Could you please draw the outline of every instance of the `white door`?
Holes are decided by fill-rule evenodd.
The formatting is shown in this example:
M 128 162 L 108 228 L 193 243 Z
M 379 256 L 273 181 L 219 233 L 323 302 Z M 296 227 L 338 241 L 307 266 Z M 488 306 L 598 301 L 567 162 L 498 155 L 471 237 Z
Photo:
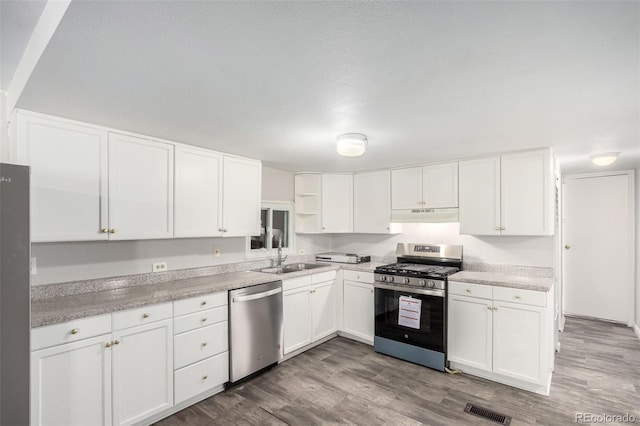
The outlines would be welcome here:
M 285 355 L 298 349 L 303 347 L 312 342 L 312 329 L 311 290 L 310 286 L 296 289 L 285 291 L 283 295 L 283 329 L 284 351 Z
M 108 227 L 107 212 L 107 163 L 108 159 L 107 142 L 107 134 L 105 130 L 79 125 L 62 120 L 30 115 L 19 111 L 18 118 L 18 143 L 22 156 L 18 160 L 31 166 L 31 232 L 33 242 L 100 240 L 107 240 L 108 232 L 101 232 Z
M 331 233 L 344 233 L 353 232 L 353 175 L 342 175 L 324 174 L 322 177 L 322 232 Z
M 500 235 L 500 157 L 490 157 L 459 162 L 459 210 L 460 234 L 483 235 Z
M 356 174 L 354 178 L 354 232 L 359 233 L 390 233 L 391 200 L 390 189 L 390 173 L 388 170 Z
M 424 208 L 453 208 L 458 207 L 458 162 L 453 162 L 422 167 L 422 181 Z
M 362 339 L 372 344 L 374 335 L 374 292 L 373 285 L 354 281 L 344 280 L 344 299 L 343 303 L 344 321 L 344 331 Z
M 563 187 L 563 217 L 564 307 L 565 313 L 630 323 L 633 311 L 632 272 L 632 240 L 630 217 L 631 194 L 630 190 L 631 178 L 628 174 L 615 174 L 606 176 L 565 177 Z
M 224 156 L 223 176 L 223 231 L 225 237 L 260 235 L 261 189 L 261 161 L 234 157 Z
M 63 425 L 67 426 L 111 425 L 111 360 L 112 350 L 105 345 L 111 341 L 111 334 L 105 335 L 36 351 L 31 354 L 31 425 Z
M 216 152 L 202 149 L 179 146 L 175 148 L 174 227 L 174 237 L 197 237 L 220 236 L 222 197 L 222 155 Z
M 173 320 L 169 319 L 122 330 L 113 333 L 113 421 L 113 425 L 129 425 L 140 421 L 173 406 Z
M 109 132 L 109 216 L 110 240 L 136 239 L 173 238 L 173 145 Z
M 312 320 L 313 340 L 319 340 L 337 331 L 336 310 L 336 298 L 334 281 L 330 281 L 317 284 L 313 287 L 311 300 L 312 304 Z
M 395 169 L 391 171 L 391 203 L 392 209 L 413 209 L 422 207 L 423 198 L 422 189 L 422 167 L 416 167 L 414 168 Z
M 448 360 L 487 371 L 492 371 L 492 300 L 467 297 L 450 294 L 448 304 Z
M 551 324 L 546 324 L 547 309 L 530 306 L 512 304 L 501 302 L 494 302 L 493 321 L 493 372 L 523 380 L 543 384 L 547 376 L 546 372 L 547 366 L 546 360 L 548 356 L 547 337 L 551 330 Z

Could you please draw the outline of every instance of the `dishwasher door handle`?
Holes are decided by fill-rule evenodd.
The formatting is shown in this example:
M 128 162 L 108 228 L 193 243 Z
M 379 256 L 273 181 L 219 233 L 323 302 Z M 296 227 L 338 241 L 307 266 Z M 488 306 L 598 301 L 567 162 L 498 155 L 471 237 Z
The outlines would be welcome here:
M 264 292 L 249 295 L 245 296 L 241 296 L 233 297 L 232 302 L 236 303 L 237 302 L 242 302 L 260 299 L 277 294 L 282 292 L 282 288 L 278 288 Z

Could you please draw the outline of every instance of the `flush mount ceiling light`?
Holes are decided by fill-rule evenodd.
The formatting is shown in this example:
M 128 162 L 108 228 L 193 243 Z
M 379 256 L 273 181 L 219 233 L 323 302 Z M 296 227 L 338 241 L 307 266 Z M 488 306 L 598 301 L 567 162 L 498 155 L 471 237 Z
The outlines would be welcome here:
M 354 157 L 363 155 L 366 149 L 367 143 L 367 138 L 364 134 L 354 133 L 349 133 L 337 136 L 337 153 L 342 156 L 350 157 Z
M 620 153 L 618 152 L 609 152 L 607 153 L 603 153 L 590 156 L 592 161 L 595 165 L 602 166 L 607 166 L 613 164 L 617 159 Z

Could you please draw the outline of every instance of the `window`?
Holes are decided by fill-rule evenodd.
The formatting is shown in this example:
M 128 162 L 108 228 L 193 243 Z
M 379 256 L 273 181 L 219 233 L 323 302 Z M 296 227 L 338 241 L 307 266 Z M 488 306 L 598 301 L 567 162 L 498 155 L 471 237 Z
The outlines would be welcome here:
M 247 237 L 247 246 L 246 253 L 247 257 L 255 258 L 260 257 L 268 257 L 276 254 L 278 247 L 282 247 L 282 252 L 285 254 L 293 252 L 293 238 L 292 207 L 291 203 L 275 203 L 262 203 L 261 212 L 261 216 L 260 235 Z

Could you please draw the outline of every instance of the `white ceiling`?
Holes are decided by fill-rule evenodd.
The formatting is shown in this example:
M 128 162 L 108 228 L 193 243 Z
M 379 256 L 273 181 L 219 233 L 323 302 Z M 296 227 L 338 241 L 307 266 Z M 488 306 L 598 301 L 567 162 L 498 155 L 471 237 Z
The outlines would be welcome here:
M 640 1 L 501 2 L 229 2 L 73 1 L 18 100 L 17 107 L 96 123 L 263 160 L 267 166 L 296 171 L 354 171 L 431 162 L 546 146 L 555 147 L 565 172 L 595 171 L 587 156 L 600 151 L 622 151 L 615 168 L 636 168 L 640 162 L 640 50 Z M 361 158 L 339 158 L 335 152 L 335 136 L 348 132 L 365 133 L 369 139 L 369 151 Z

